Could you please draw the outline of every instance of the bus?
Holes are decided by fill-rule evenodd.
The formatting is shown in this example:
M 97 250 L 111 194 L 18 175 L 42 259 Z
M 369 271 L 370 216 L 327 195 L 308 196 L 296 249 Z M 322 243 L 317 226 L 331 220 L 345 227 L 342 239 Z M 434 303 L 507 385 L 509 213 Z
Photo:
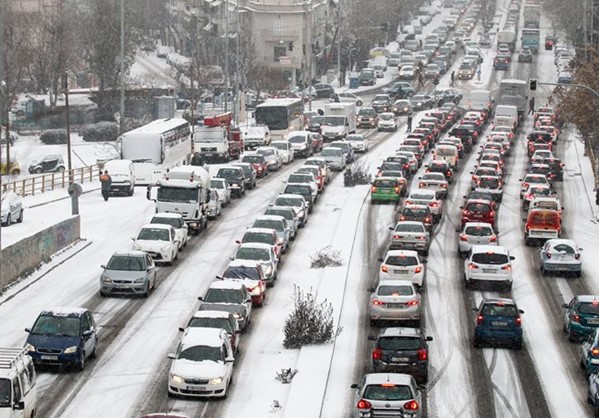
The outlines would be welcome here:
M 272 140 L 283 140 L 289 132 L 303 130 L 303 120 L 304 104 L 301 98 L 296 99 L 292 98 L 279 98 L 275 99 L 269 99 L 255 107 L 255 119 L 256 125 L 264 125 L 268 126 Z
M 189 164 L 192 156 L 192 146 L 191 127 L 185 119 L 173 118 L 156 120 L 126 133 L 119 137 L 116 145 L 121 159 L 127 159 L 133 162 L 136 185 L 145 185 L 154 184 L 163 177 L 166 172 L 172 168 L 181 165 Z

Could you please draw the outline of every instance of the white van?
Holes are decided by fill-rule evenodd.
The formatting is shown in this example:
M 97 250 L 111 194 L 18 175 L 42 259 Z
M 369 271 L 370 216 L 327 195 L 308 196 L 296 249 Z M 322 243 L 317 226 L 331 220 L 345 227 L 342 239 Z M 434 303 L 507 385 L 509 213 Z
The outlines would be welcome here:
M 453 168 L 457 167 L 459 158 L 458 152 L 458 148 L 456 146 L 448 144 L 440 144 L 435 147 L 433 159 L 447 161 Z
M 416 34 L 415 29 L 413 25 L 408 25 L 404 26 L 401 33 L 405 35 L 414 35 Z
M 0 348 L 0 417 L 5 418 L 14 418 L 33 417 L 37 412 L 37 397 L 36 374 L 33 361 L 25 348 Z
M 468 102 L 468 110 L 481 110 L 486 112 L 490 114 L 492 110 L 493 101 L 490 90 L 484 90 L 472 90 L 470 93 L 470 98 Z
M 119 194 L 130 196 L 134 195 L 135 181 L 134 165 L 131 160 L 123 159 L 125 160 L 111 160 L 105 163 L 104 168 L 107 171 L 111 178 L 110 194 L 114 195 Z

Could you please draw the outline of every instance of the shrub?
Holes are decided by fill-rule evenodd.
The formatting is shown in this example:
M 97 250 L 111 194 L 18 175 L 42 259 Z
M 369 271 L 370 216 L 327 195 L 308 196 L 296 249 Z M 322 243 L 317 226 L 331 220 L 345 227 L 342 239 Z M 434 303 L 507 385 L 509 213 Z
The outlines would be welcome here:
M 344 173 L 344 187 L 352 187 L 358 185 L 369 184 L 371 181 L 371 176 L 369 172 L 369 166 L 364 162 L 356 161 L 347 168 Z
M 49 129 L 42 132 L 40 136 L 40 141 L 45 144 L 67 144 L 67 134 L 65 129 Z
M 339 251 L 335 250 L 334 251 L 330 245 L 324 247 L 316 252 L 316 253 L 310 256 L 311 264 L 311 268 L 337 267 L 342 265 L 342 260 Z
M 113 122 L 104 121 L 94 124 L 85 126 L 81 133 L 83 140 L 87 142 L 100 142 L 115 141 L 118 137 L 119 132 L 119 128 L 117 124 Z
M 285 321 L 284 330 L 284 340 L 283 344 L 285 348 L 300 348 L 305 345 L 322 344 L 332 341 L 341 331 L 340 327 L 335 329 L 333 319 L 333 308 L 331 303 L 326 300 L 318 303 L 311 291 L 305 292 L 301 290 L 298 286 L 294 286 L 294 308 Z

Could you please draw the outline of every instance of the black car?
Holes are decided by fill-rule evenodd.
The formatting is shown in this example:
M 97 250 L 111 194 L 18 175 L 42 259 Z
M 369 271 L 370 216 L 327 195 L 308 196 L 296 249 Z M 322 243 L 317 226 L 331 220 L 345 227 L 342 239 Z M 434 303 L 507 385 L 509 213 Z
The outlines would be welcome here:
M 219 168 L 219 169 L 214 177 L 218 178 L 222 178 L 226 180 L 231 189 L 233 195 L 237 197 L 242 197 L 245 193 L 246 187 L 245 176 L 242 168 L 240 167 L 227 166 Z
M 412 375 L 420 383 L 426 383 L 428 380 L 428 342 L 433 340 L 433 337 L 423 335 L 420 329 L 416 328 L 398 327 L 381 329 L 377 336 L 369 336 L 368 339 L 375 342 L 371 357 L 372 366 L 376 373 L 383 372 L 404 373 Z
M 320 84 L 314 84 L 312 87 L 314 88 L 316 95 L 317 98 L 329 98 L 332 94 L 336 93 L 335 92 L 332 86 L 328 84 L 322 83 L 318 83 Z
M 392 102 L 391 97 L 387 94 L 377 94 L 373 99 L 371 103 L 371 107 L 378 113 L 386 112 L 390 112 L 392 108 Z
M 432 160 L 428 165 L 425 172 L 431 172 L 442 173 L 449 184 L 453 182 L 453 170 L 449 162 L 442 160 Z
M 257 174 L 251 163 L 246 163 L 240 162 L 242 163 L 232 163 L 233 166 L 242 168 L 244 176 L 245 185 L 247 190 L 250 190 L 256 187 L 256 182 Z
M 412 97 L 416 93 L 413 87 L 410 83 L 406 82 L 396 82 L 392 87 L 383 89 L 383 92 L 389 95 L 395 100 L 399 99 L 403 99 Z
M 449 102 L 453 103 L 457 105 L 463 98 L 463 94 L 457 90 L 452 88 L 447 88 L 445 89 L 438 89 L 433 92 L 433 96 L 438 107 L 440 107 Z
M 547 158 L 543 160 L 543 163 L 549 165 L 551 175 L 552 175 L 554 180 L 559 181 L 563 181 L 563 169 L 564 165 L 559 158 Z
M 312 116 L 309 120 L 308 124 L 306 129 L 311 132 L 320 133 L 321 131 L 321 127 L 326 117 L 322 116 Z
M 410 100 L 412 107 L 412 109 L 417 111 L 422 110 L 429 109 L 433 108 L 434 105 L 432 96 L 428 95 L 413 95 Z
M 402 168 L 402 173 L 403 171 L 405 179 L 410 179 L 412 175 L 412 173 L 410 169 L 410 166 L 408 157 L 404 156 L 390 156 L 386 158 L 386 162 L 391 162 L 400 163 Z
M 457 137 L 461 139 L 466 152 L 470 152 L 473 146 L 477 141 L 478 137 L 478 133 L 475 125 L 467 124 L 460 124 L 453 129 L 449 132 L 449 136 L 453 136 Z

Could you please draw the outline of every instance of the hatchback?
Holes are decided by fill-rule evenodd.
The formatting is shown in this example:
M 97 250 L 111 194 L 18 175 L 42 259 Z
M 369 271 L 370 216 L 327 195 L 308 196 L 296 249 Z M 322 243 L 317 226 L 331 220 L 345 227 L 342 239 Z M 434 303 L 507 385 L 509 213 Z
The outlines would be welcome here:
M 512 266 L 511 262 L 514 258 L 503 246 L 481 245 L 473 245 L 467 255 L 464 264 L 464 279 L 466 288 L 471 288 L 475 282 L 485 282 L 491 284 L 503 284 L 507 289 L 511 289 L 512 285 Z
M 178 331 L 183 332 L 188 328 L 207 328 L 224 329 L 230 338 L 232 347 L 234 352 L 237 353 L 240 340 L 239 335 L 241 331 L 237 322 L 232 313 L 221 311 L 210 311 L 198 311 L 194 313 L 185 327 L 180 327 Z
M 587 375 L 590 375 L 599 371 L 599 332 L 595 328 L 583 341 L 580 347 L 581 358 L 580 359 L 580 365 L 582 369 L 586 371 Z
M 414 221 L 422 223 L 430 234 L 433 224 L 433 215 L 428 205 L 418 204 L 410 204 L 408 205 L 404 204 L 399 212 L 399 221 Z
M 425 269 L 424 265 L 425 261 L 421 260 L 417 252 L 412 250 L 388 250 L 384 258 L 379 258 L 378 261 L 382 263 L 379 272 L 379 280 L 383 281 L 388 280 L 409 280 L 417 286 L 422 287 L 425 277 Z
M 543 275 L 555 272 L 561 272 L 577 277 L 581 277 L 582 267 L 581 253 L 582 249 L 578 247 L 575 241 L 568 239 L 549 239 L 540 250 L 540 269 Z
M 243 330 L 248 326 L 251 320 L 252 306 L 252 300 L 251 296 L 244 285 L 235 281 L 223 280 L 218 280 L 211 283 L 205 295 L 197 298 L 202 302 L 198 309 L 202 311 L 213 310 L 231 312 L 238 323 L 240 329 Z
M 132 249 L 148 252 L 156 262 L 165 263 L 172 266 L 173 261 L 178 258 L 179 242 L 176 237 L 176 231 L 171 225 L 157 224 L 147 224 L 142 227 L 137 237 L 132 238 L 133 242 Z
M 253 306 L 262 307 L 265 299 L 267 283 L 266 278 L 262 264 L 258 261 L 236 260 L 231 260 L 227 268 L 221 276 L 217 276 L 217 279 L 236 281 L 244 285 L 251 296 Z
M 495 208 L 491 201 L 479 199 L 469 199 L 463 207 L 459 207 L 462 209 L 461 218 L 461 224 L 463 225 L 468 222 L 484 222 L 495 226 L 496 214 Z
M 413 326 L 419 327 L 421 318 L 421 297 L 419 293 L 412 282 L 405 280 L 386 280 L 381 282 L 374 288 L 370 288 L 371 294 L 369 309 L 370 322 L 371 326 L 376 326 L 379 321 L 405 321 L 413 324 Z
M 430 234 L 425 226 L 422 222 L 412 221 L 400 221 L 393 227 L 388 227 L 391 231 L 391 240 L 390 249 L 407 249 L 421 252 L 424 256 L 428 255 L 430 243 Z
M 256 172 L 257 177 L 262 178 L 269 174 L 269 166 L 265 156 L 254 152 L 252 153 L 246 153 L 242 156 L 240 160 L 241 162 L 250 163 Z
M 433 222 L 436 223 L 440 221 L 443 213 L 443 201 L 441 198 L 441 192 L 439 191 L 427 189 L 416 189 L 411 191 L 405 202 L 405 206 L 414 205 L 427 205 L 429 208 L 433 217 Z
M 60 307 L 41 311 L 32 328 L 25 329 L 29 334 L 25 345 L 36 366 L 45 365 L 72 366 L 81 371 L 85 368 L 85 363 L 88 358 L 95 358 L 98 339 L 96 325 L 92 313 L 88 309 L 76 307 Z
M 272 286 L 277 277 L 277 272 L 279 259 L 276 255 L 272 245 L 259 243 L 241 243 L 239 246 L 235 255 L 231 260 L 237 260 L 259 262 L 261 263 L 265 274 L 265 279 L 268 284 Z
M 561 305 L 566 311 L 564 315 L 565 322 L 563 327 L 564 331 L 567 335 L 569 341 L 573 342 L 582 340 L 594 331 L 599 325 L 599 295 L 577 295 L 567 304 Z
M 475 190 L 490 194 L 495 202 L 500 203 L 502 199 L 503 191 L 503 183 L 500 177 L 496 176 L 482 175 L 478 177 L 477 184 Z
M 448 191 L 448 182 L 445 177 L 444 174 L 436 172 L 428 172 L 419 177 L 418 187 L 421 189 L 429 189 L 433 190 L 438 191 L 441 198 L 446 198 Z
M 308 221 L 308 207 L 307 203 L 304 198 L 300 195 L 290 194 L 282 194 L 277 197 L 275 201 L 273 206 L 292 207 L 295 211 L 299 221 L 298 228 L 304 227 Z
M 376 177 L 371 184 L 371 203 L 384 202 L 398 203 L 401 195 L 401 183 L 397 178 L 387 177 Z
M 466 222 L 457 232 L 459 233 L 458 250 L 460 256 L 464 257 L 474 245 L 497 245 L 497 236 L 491 224 L 482 222 Z
M 1 224 L 3 226 L 10 226 L 14 222 L 19 223 L 23 221 L 23 216 L 24 210 L 21 197 L 11 190 L 4 192 L 0 198 Z
M 272 215 L 260 215 L 255 220 L 251 228 L 264 228 L 274 230 L 276 234 L 277 238 L 276 246 L 280 247 L 280 253 L 284 253 L 287 251 L 290 239 L 291 230 L 286 219 L 282 216 Z
M 181 250 L 187 245 L 188 237 L 188 227 L 183 218 L 181 214 L 176 213 L 172 213 L 160 212 L 155 215 L 150 222 L 152 224 L 160 224 L 171 225 L 175 230 L 175 236 L 178 241 L 179 246 L 179 250 Z
M 481 301 L 478 307 L 472 308 L 476 315 L 473 342 L 474 348 L 480 348 L 484 343 L 501 344 L 507 344 L 516 349 L 521 349 L 523 339 L 521 314 L 525 311 L 518 309 L 514 301 L 506 298 L 489 298 Z
M 101 265 L 103 271 L 100 278 L 100 296 L 105 296 L 119 294 L 148 296 L 155 285 L 156 275 L 156 270 L 154 262 L 151 256 L 145 252 L 141 251 L 116 251 L 111 257 L 107 265 Z
M 396 327 L 381 329 L 377 336 L 369 336 L 368 339 L 375 342 L 371 355 L 371 364 L 375 372 L 392 372 L 405 373 L 414 376 L 419 383 L 427 383 L 428 379 L 428 361 L 429 357 L 428 342 L 434 339 L 429 336 L 425 336 L 419 328 Z
M 352 384 L 350 388 L 355 389 L 354 400 L 354 409 L 352 414 L 352 418 L 376 417 L 382 416 L 389 417 L 401 417 L 422 418 L 422 395 L 415 379 L 411 375 L 396 373 L 373 373 L 364 375 L 358 384 Z
M 397 125 L 395 117 L 395 113 L 390 111 L 388 112 L 381 112 L 379 115 L 379 120 L 377 130 L 380 131 L 397 131 Z

